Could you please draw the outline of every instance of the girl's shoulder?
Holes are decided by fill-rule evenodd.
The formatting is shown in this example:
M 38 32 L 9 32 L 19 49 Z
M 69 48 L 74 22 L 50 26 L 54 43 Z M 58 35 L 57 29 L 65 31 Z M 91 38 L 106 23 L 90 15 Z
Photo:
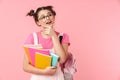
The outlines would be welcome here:
M 70 45 L 69 36 L 67 33 L 61 32 L 57 32 L 58 37 L 60 38 L 61 35 L 62 37 L 62 42 L 63 44 L 67 44 Z

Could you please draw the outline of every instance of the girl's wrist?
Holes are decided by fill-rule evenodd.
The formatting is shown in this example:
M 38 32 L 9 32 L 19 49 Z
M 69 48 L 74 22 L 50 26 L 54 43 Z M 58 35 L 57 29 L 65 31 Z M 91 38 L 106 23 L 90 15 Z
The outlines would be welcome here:
M 50 37 L 53 39 L 57 37 L 57 35 L 54 31 L 54 34 Z
M 44 69 L 39 72 L 41 73 L 42 71 L 42 75 L 46 75 L 47 73 L 46 74 L 46 69 Z

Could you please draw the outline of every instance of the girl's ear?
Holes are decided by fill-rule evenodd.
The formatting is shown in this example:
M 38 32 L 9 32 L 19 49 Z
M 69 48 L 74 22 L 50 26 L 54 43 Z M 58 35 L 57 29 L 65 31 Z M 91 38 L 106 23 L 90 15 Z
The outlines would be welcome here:
M 35 23 L 39 26 L 41 26 L 40 22 L 38 21 Z

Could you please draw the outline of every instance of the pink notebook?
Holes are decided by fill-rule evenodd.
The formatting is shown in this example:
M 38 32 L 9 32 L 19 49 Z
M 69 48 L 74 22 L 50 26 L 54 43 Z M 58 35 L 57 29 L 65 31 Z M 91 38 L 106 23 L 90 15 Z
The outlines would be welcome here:
M 32 65 L 35 66 L 35 56 L 36 52 L 47 55 L 50 55 L 50 51 L 47 49 L 39 49 L 28 47 L 29 54 L 31 62 Z

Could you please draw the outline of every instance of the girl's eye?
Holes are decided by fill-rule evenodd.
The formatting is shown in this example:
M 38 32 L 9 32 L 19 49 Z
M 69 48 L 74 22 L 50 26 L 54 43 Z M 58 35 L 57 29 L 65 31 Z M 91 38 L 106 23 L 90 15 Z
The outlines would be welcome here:
M 47 17 L 43 16 L 42 19 L 45 19 Z
M 43 16 L 39 19 L 42 20 L 40 19 L 45 19 L 45 16 Z
M 52 14 L 47 15 L 50 16 L 52 16 Z

